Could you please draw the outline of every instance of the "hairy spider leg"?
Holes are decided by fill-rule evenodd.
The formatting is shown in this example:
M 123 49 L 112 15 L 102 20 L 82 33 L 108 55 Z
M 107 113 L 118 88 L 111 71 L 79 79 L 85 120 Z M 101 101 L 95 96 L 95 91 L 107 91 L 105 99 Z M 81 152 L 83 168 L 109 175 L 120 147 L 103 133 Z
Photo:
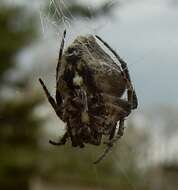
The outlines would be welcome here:
M 61 63 L 62 56 L 64 47 L 65 38 L 66 34 L 66 30 L 64 30 L 63 35 L 62 41 L 60 47 L 59 56 L 57 65 L 56 70 L 56 101 L 59 106 L 60 106 L 62 102 L 62 98 L 58 88 L 59 84 L 59 71 Z
M 119 140 L 123 135 L 124 131 L 124 117 L 119 120 L 119 128 L 116 136 L 114 136 L 116 131 L 116 128 L 117 124 L 114 124 L 113 128 L 112 126 L 112 130 L 111 133 L 109 137 L 109 141 L 104 143 L 108 145 L 107 146 L 104 152 L 94 163 L 95 164 L 99 163 L 109 152 L 113 146 L 115 142 Z M 126 101 L 118 99 L 120 102 L 121 103 L 123 104 L 123 108 L 126 108 L 128 103 L 132 103 L 132 91 L 133 93 L 132 85 L 130 88 L 130 82 L 127 86 L 128 89 L 127 96 L 128 101 Z
M 107 142 L 107 146 L 103 154 L 94 162 L 92 163 L 97 164 L 99 163 L 99 162 L 103 160 L 103 159 L 109 152 L 113 146 L 113 144 L 117 141 L 123 136 L 124 128 L 124 119 L 121 119 L 119 123 L 119 128 L 117 134 L 115 138 L 111 138 L 113 139 L 109 141 L 111 142 Z
M 130 77 L 127 65 L 127 63 L 121 59 L 118 61 L 120 61 L 122 69 L 123 69 L 123 71 L 125 74 L 127 81 L 127 92 L 128 100 L 131 104 L 132 105 L 132 109 L 136 109 L 138 105 L 138 101 L 135 90 L 133 88 Z
M 114 55 L 119 61 L 121 65 L 122 71 L 119 66 L 119 69 L 124 77 L 127 83 L 127 98 L 128 103 L 130 103 L 132 107 L 132 109 L 136 109 L 138 105 L 138 102 L 137 97 L 132 85 L 129 73 L 127 66 L 127 63 L 122 59 L 120 57 L 111 47 L 110 45 L 103 40 L 98 36 L 96 34 L 96 38 L 100 40 Z M 109 138 L 109 142 L 106 142 L 107 146 L 107 147 L 104 152 L 94 163 L 95 164 L 99 163 L 108 153 L 113 146 L 114 143 L 122 136 L 123 136 L 124 128 L 124 118 L 121 118 L 119 122 L 119 128 L 116 137 L 114 137 L 114 136 L 116 129 L 116 124 L 114 125 L 110 135 Z
M 76 136 L 72 134 L 72 128 L 69 121 L 68 120 L 67 124 L 69 135 L 71 139 L 72 145 L 73 147 L 77 147 L 78 145 L 77 141 Z
M 127 64 L 116 52 L 112 47 L 111 49 L 111 46 L 100 37 L 96 35 L 96 38 L 100 40 L 114 55 L 119 61 L 121 65 L 121 67 L 124 72 L 124 73 L 129 81 L 131 82 L 130 76 L 129 73 L 127 66 Z
M 117 115 L 116 117 L 121 118 L 123 118 L 129 115 L 131 111 L 131 105 L 129 101 L 122 99 L 121 98 L 110 95 L 109 95 L 106 93 L 101 93 L 102 96 L 104 100 L 104 102 L 110 102 L 106 105 L 112 108 L 114 108 L 114 112 L 117 113 L 117 112 L 120 113 L 118 117 Z M 110 133 L 109 140 L 110 140 L 114 137 L 117 124 L 116 122 L 112 124 Z M 116 118 L 114 119 L 112 119 L 116 121 L 118 119 Z M 119 107 L 118 108 L 118 109 L 115 108 Z
M 119 120 L 119 129 L 117 135 L 119 134 L 120 135 L 122 131 L 122 135 L 120 137 L 123 135 L 123 130 L 120 130 L 124 128 L 122 126 L 124 123 L 124 118 L 128 116 L 129 115 L 131 111 L 131 107 L 128 101 L 119 99 L 117 101 L 122 103 L 120 106 L 119 103 L 117 107 L 117 105 L 114 105 L 114 101 L 112 105 L 112 100 L 110 106 L 113 106 L 114 110 L 114 112 L 119 113 L 119 115 L 115 117 L 116 118 L 112 120 L 116 122 L 112 122 L 110 125 L 112 126 L 110 126 L 111 130 L 109 134 L 109 139 L 108 139 L 109 141 L 104 143 L 108 145 L 113 144 L 113 139 L 115 138 L 115 134 L 117 130 L 117 123 L 116 121 Z M 119 109 L 116 108 L 118 107 Z M 114 97 L 113 98 L 114 100 Z
M 48 100 L 51 105 L 55 111 L 55 112 L 57 115 L 58 116 L 61 118 L 61 114 L 62 114 L 58 107 L 58 106 L 55 101 L 54 99 L 50 94 L 50 93 L 44 83 L 40 77 L 39 80 L 39 81 L 42 86 Z M 49 143 L 55 145 L 62 145 L 66 143 L 66 139 L 68 138 L 68 134 L 67 131 L 59 142 L 55 142 L 51 140 L 49 140 Z
M 60 110 L 58 105 L 57 105 L 55 100 L 54 99 L 51 95 L 46 86 L 42 80 L 43 79 L 39 78 L 39 81 L 42 86 L 47 98 L 49 102 L 53 108 L 55 112 L 59 118 L 62 118 L 62 114 L 61 110 Z
M 108 142 L 104 142 L 107 146 L 104 152 L 94 163 L 94 164 L 98 164 L 109 152 L 113 146 L 115 142 L 119 140 L 123 135 L 124 131 L 124 117 L 119 120 L 119 127 L 116 137 L 115 135 L 117 123 L 114 123 L 114 127 L 113 125 L 109 138 L 109 141 Z M 119 99 L 116 101 L 120 101 L 118 102 L 122 103 L 122 106 L 125 111 L 129 111 L 129 108 L 128 107 L 130 102 L 131 102 L 130 98 L 132 98 L 132 97 L 128 95 L 128 101 L 123 100 Z M 107 96 L 106 93 L 105 96 Z
M 58 116 L 59 116 L 59 111 L 58 113 L 57 105 L 54 99 L 51 95 L 46 86 L 41 78 L 39 78 L 39 81 L 41 85 L 42 86 L 48 100 L 51 105 L 55 111 Z
M 117 123 L 114 123 L 114 125 L 111 130 L 110 136 L 109 137 L 109 141 L 111 141 L 114 137 L 116 130 Z
M 111 140 L 110 142 L 112 146 L 118 139 L 119 139 L 123 136 L 124 132 L 124 119 L 121 119 L 119 122 L 119 128 L 116 136 L 112 139 Z
M 61 64 L 61 60 L 63 52 L 65 39 L 66 34 L 66 30 L 64 30 L 63 35 L 62 42 L 61 42 L 59 54 L 58 61 L 56 69 L 56 82 L 58 82 L 58 78 L 59 70 Z
M 116 131 L 117 123 L 114 123 L 109 137 L 109 141 L 104 143 L 107 145 L 107 146 L 104 152 L 94 163 L 94 164 L 98 164 L 109 152 L 113 146 L 115 142 L 119 140 L 123 135 L 124 131 L 124 117 L 122 117 L 119 121 L 119 127 L 116 137 L 115 135 Z M 129 113 L 131 111 L 128 111 L 132 108 L 128 108 L 130 104 L 131 106 L 132 104 L 131 105 L 133 97 L 132 95 L 133 91 L 132 85 L 131 87 L 130 84 L 131 84 L 130 81 L 127 85 L 127 98 L 128 100 L 126 101 L 118 98 L 118 100 L 117 98 L 118 103 L 122 104 L 122 108 L 126 111 L 126 109 Z M 107 96 L 106 93 L 105 96 Z
M 121 65 L 122 71 L 123 69 L 123 74 L 126 78 L 126 79 L 128 82 L 128 89 L 127 93 L 129 98 L 128 98 L 132 106 L 132 109 L 136 109 L 138 105 L 138 102 L 136 94 L 134 89 L 133 88 L 131 81 L 131 80 L 127 66 L 127 63 L 112 49 L 114 48 L 110 48 L 112 47 L 100 37 L 96 35 L 96 38 L 100 40 L 114 55 L 119 61 Z
M 98 159 L 94 162 L 93 163 L 93 164 L 97 164 L 101 161 L 102 161 L 104 157 L 108 154 L 111 149 L 113 145 L 114 144 L 110 144 L 110 146 L 108 145 L 103 154 L 100 155 Z
M 58 105 L 59 106 L 60 106 L 62 102 L 62 98 L 60 93 L 59 90 L 58 85 L 59 87 L 59 71 L 61 63 L 62 56 L 64 47 L 65 38 L 66 34 L 66 30 L 64 30 L 62 41 L 60 46 L 59 55 L 58 61 L 56 69 L 56 101 Z
M 95 131 L 94 130 L 92 136 L 95 137 L 90 139 L 90 143 L 94 145 L 100 145 L 101 143 L 102 137 L 102 133 L 98 133 Z

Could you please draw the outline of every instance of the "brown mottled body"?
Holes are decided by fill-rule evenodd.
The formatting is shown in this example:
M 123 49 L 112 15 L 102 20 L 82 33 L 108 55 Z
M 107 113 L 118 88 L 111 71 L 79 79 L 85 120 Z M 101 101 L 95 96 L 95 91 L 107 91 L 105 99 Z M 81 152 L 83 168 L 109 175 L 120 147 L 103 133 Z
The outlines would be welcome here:
M 108 136 L 108 143 L 107 141 L 108 148 L 106 152 L 111 148 L 116 139 L 121 137 L 123 134 L 124 119 L 130 114 L 131 110 L 137 108 L 137 98 L 134 90 L 132 86 L 131 81 L 127 67 L 127 65 L 115 52 L 111 47 L 98 36 L 77 37 L 75 41 L 63 52 L 65 33 L 64 31 L 64 36 L 61 45 L 58 62 L 56 70 L 56 101 L 52 98 L 46 87 L 40 78 L 40 82 L 49 100 L 57 115 L 67 124 L 66 127 L 67 130 L 65 134 L 59 142 L 50 141 L 51 144 L 60 145 L 65 144 L 68 138 L 70 138 L 73 146 L 85 147 L 83 145 L 88 143 L 90 144 L 97 145 L 101 144 L 102 136 Z M 96 37 L 107 47 L 108 47 L 118 60 L 119 64 L 116 64 L 113 60 L 101 47 L 96 41 Z M 127 100 L 121 99 L 122 95 L 127 90 Z M 119 120 L 119 129 L 116 135 L 116 125 Z M 106 153 L 97 161 L 97 162 L 101 160 Z

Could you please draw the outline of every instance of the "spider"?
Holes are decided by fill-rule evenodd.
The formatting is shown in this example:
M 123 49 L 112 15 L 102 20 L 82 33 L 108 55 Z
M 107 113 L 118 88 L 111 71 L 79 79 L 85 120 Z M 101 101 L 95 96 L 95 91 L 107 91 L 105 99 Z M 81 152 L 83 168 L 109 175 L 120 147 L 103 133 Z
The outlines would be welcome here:
M 98 36 L 78 36 L 71 45 L 64 51 L 64 45 L 66 33 L 65 29 L 60 47 L 58 62 L 56 69 L 56 92 L 55 99 L 51 96 L 46 86 L 41 78 L 39 79 L 47 98 L 52 107 L 59 118 L 66 123 L 66 131 L 62 138 L 57 142 L 50 140 L 49 143 L 56 145 L 63 145 L 70 139 L 73 147 L 79 147 L 83 148 L 85 144 L 100 145 L 102 141 L 103 136 L 109 139 L 103 143 L 107 145 L 106 149 L 102 155 L 94 162 L 95 164 L 101 161 L 109 151 L 115 142 L 123 135 L 125 118 L 131 113 L 131 110 L 136 109 L 138 104 L 137 97 L 131 81 L 126 62 L 103 40 Z M 97 42 L 97 40 L 110 50 L 119 62 L 119 64 L 114 61 L 101 47 Z M 126 90 L 127 99 L 121 98 Z M 119 126 L 117 130 L 117 124 L 119 121 Z

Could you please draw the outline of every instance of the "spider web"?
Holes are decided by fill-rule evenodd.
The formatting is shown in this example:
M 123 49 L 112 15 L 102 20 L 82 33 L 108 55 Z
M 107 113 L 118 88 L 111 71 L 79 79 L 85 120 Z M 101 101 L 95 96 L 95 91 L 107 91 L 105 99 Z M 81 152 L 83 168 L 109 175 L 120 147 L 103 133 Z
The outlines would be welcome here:
M 45 11 L 43 5 L 40 9 L 40 17 L 42 32 L 44 37 L 46 37 L 49 31 L 49 29 L 53 29 L 53 34 L 57 36 L 62 36 L 64 29 L 66 29 L 68 33 L 72 33 L 74 37 L 75 36 L 79 34 L 95 34 L 100 30 L 101 30 L 109 23 L 109 19 L 101 19 L 102 16 L 94 19 L 98 21 L 96 22 L 93 21 L 94 16 L 93 15 L 94 10 L 98 10 L 91 5 L 91 4 L 87 3 L 83 3 L 89 13 L 89 16 L 86 16 L 81 19 L 80 20 L 78 15 L 73 15 L 69 7 L 72 1 L 68 0 L 69 1 L 59 0 L 49 0 L 47 8 Z M 113 6 L 113 5 L 117 3 L 117 0 L 111 0 L 107 2 L 107 8 L 109 8 Z M 79 4 L 81 2 L 79 1 L 75 1 Z
M 62 28 L 66 28 L 70 27 L 71 23 L 71 21 L 64 13 L 65 7 L 65 5 L 64 1 L 59 1 L 60 3 L 60 7 L 58 2 L 54 0 L 50 0 L 47 7 L 47 10 L 42 10 L 45 8 L 41 8 L 40 13 L 40 17 L 42 32 L 45 38 L 48 33 L 49 29 L 54 31 L 55 35 L 61 35 L 62 37 L 61 29 L 60 25 L 63 25 Z

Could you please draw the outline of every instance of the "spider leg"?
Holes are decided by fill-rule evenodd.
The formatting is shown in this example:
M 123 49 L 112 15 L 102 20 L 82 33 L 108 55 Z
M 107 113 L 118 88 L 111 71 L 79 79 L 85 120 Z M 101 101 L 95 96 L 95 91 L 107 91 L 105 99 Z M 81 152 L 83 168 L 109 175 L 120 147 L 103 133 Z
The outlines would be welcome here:
M 108 154 L 111 149 L 113 145 L 108 146 L 110 145 L 108 145 L 104 152 L 102 152 L 104 153 L 100 155 L 98 159 L 94 162 L 93 163 L 93 164 L 97 164 L 104 159 L 104 157 Z
M 132 105 L 132 109 L 136 109 L 138 106 L 138 101 L 137 96 L 135 90 L 134 91 L 132 86 L 130 89 L 129 88 L 127 92 L 128 96 L 128 100 L 131 104 Z
M 109 142 L 105 142 L 105 145 L 106 143 L 108 147 L 112 147 L 115 142 L 117 141 L 123 136 L 124 132 L 124 119 L 121 119 L 119 122 L 119 128 L 117 133 L 116 136 L 113 135 Z
M 63 52 L 64 45 L 66 33 L 66 30 L 64 30 L 63 35 L 62 41 L 60 47 L 59 56 L 57 65 L 56 70 L 56 81 L 58 82 L 59 69 L 61 64 L 61 60 Z
M 66 30 L 64 30 L 63 35 L 62 41 L 60 47 L 59 56 L 57 65 L 56 70 L 56 101 L 59 106 L 60 106 L 62 102 L 62 98 L 58 87 L 59 85 L 59 71 L 61 63 L 61 62 L 63 51 L 65 39 L 66 34 Z
M 138 101 L 135 90 L 134 89 L 132 85 L 131 81 L 129 81 L 126 77 L 127 85 L 127 97 L 128 101 L 130 104 L 132 109 L 136 109 L 138 105 Z
M 114 55 L 119 61 L 122 60 L 119 55 L 115 52 L 116 51 L 112 49 L 114 48 L 110 48 L 112 47 L 100 37 L 97 35 L 96 34 L 96 38 L 102 42 Z
M 106 156 L 110 151 L 113 146 L 113 144 L 121 138 L 122 135 L 123 137 L 124 125 L 124 119 L 121 119 L 119 123 L 119 129 L 117 133 L 116 137 L 112 138 L 110 141 L 106 143 L 107 145 L 107 146 L 103 154 L 94 162 L 92 163 L 97 164 L 105 158 L 103 157 L 107 157 Z
M 59 116 L 59 111 L 58 113 L 57 105 L 54 99 L 51 95 L 46 86 L 42 80 L 43 79 L 39 78 L 39 81 L 41 85 L 42 86 L 48 100 L 51 105 L 55 111 L 58 116 Z
M 120 121 L 119 126 L 119 131 L 118 129 L 119 134 L 121 134 L 121 130 L 123 125 L 124 119 L 126 117 L 130 114 L 131 110 L 131 105 L 129 101 L 120 99 L 120 98 L 109 95 L 105 93 L 102 93 L 102 96 L 105 102 L 107 102 L 106 105 L 106 109 L 107 107 L 109 111 L 109 115 L 107 116 L 106 125 L 107 123 L 110 127 L 109 128 L 111 129 L 109 133 L 110 134 L 109 139 L 109 144 L 114 137 L 116 131 L 117 121 Z
M 119 128 L 116 136 L 112 139 L 110 143 L 113 145 L 116 141 L 122 137 L 124 133 L 124 119 L 121 119 L 119 122 Z
M 96 35 L 96 38 L 100 40 L 114 55 L 119 61 L 121 65 L 121 67 L 123 70 L 124 71 L 125 71 L 126 76 L 129 81 L 131 81 L 130 78 L 130 76 L 127 68 L 127 64 L 116 52 L 111 46 L 100 37 Z
M 104 152 L 103 153 L 94 163 L 95 164 L 99 163 L 109 152 L 113 146 L 116 141 L 120 139 L 123 135 L 124 129 L 124 117 L 125 117 L 129 114 L 131 110 L 131 106 L 129 102 L 116 97 L 111 96 L 103 93 L 102 96 L 105 102 L 110 102 L 106 104 L 106 105 L 110 111 L 111 112 L 109 116 L 108 115 L 109 120 L 108 121 L 109 123 L 107 124 L 111 125 L 111 130 L 109 134 L 109 138 L 107 142 L 104 142 L 107 146 Z M 119 119 L 119 128 L 116 135 L 115 135 L 117 128 L 117 122 Z M 111 117 L 113 118 L 110 119 L 110 116 Z
M 67 139 L 69 136 L 67 132 L 66 132 L 62 138 L 61 138 L 59 142 L 54 142 L 56 141 L 49 140 L 49 143 L 53 145 L 64 145 L 66 143 Z
M 117 123 L 115 123 L 112 127 L 109 138 L 109 141 L 111 141 L 114 137 L 116 131 Z
M 96 38 L 100 40 L 114 55 L 119 61 L 121 65 L 122 71 L 123 69 L 122 73 L 126 79 L 126 81 L 127 79 L 129 84 L 130 82 L 128 92 L 128 97 L 130 98 L 128 98 L 132 106 L 132 109 L 136 109 L 138 105 L 138 102 L 136 94 L 131 83 L 131 80 L 127 66 L 127 64 L 113 49 L 112 47 L 111 49 L 111 46 L 98 36 L 96 34 Z
M 80 148 L 84 148 L 84 145 L 82 137 L 82 133 L 78 133 L 80 134 L 76 134 L 77 142 Z
M 102 134 L 103 133 L 98 133 L 98 132 L 93 130 L 92 134 L 91 135 L 90 143 L 94 145 L 100 145 L 101 144 Z
M 72 144 L 73 147 L 77 147 L 78 145 L 77 139 L 75 134 L 73 134 L 72 128 L 68 120 L 67 125 L 69 134 Z
M 112 105 L 114 106 L 118 106 L 124 109 L 124 111 L 126 111 L 129 115 L 131 111 L 131 105 L 129 101 L 127 100 L 122 99 L 108 94 L 106 93 L 101 93 L 102 99 L 103 97 L 104 102 L 108 102 L 108 105 L 112 106 Z M 115 109 L 114 112 L 116 111 Z

